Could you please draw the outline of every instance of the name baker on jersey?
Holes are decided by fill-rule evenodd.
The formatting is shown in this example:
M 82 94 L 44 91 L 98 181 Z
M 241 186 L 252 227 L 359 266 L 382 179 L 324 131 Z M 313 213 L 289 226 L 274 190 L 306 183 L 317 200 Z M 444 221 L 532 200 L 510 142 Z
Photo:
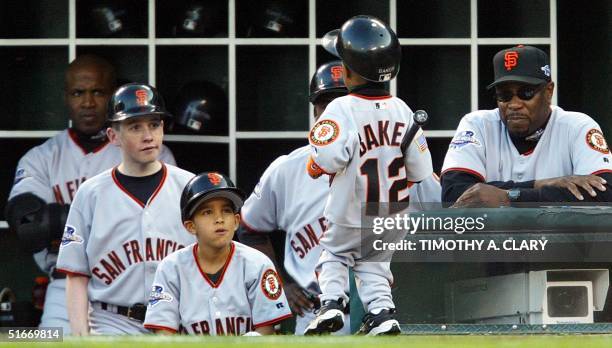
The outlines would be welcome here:
M 405 128 L 406 124 L 401 122 L 379 121 L 377 123 L 364 125 L 359 135 L 360 141 L 360 156 L 364 156 L 366 152 L 381 146 L 400 146 L 403 134 L 403 128 Z
M 216 335 L 241 335 L 254 330 L 251 319 L 250 317 L 236 316 L 220 318 L 215 319 L 215 329 Z M 208 320 L 204 320 L 202 321 L 196 322 L 189 324 L 193 334 L 206 335 L 210 335 L 211 331 L 211 326 Z M 181 331 L 187 331 L 183 327 Z
M 143 262 L 156 261 L 160 261 L 168 255 L 177 250 L 184 248 L 184 246 L 179 244 L 175 241 L 157 238 L 147 238 L 143 249 L 139 240 L 134 240 L 128 241 L 122 244 L 122 248 L 118 251 L 114 250 L 110 252 L 103 258 L 91 269 L 91 273 L 106 284 L 109 285 L 129 267 Z
M 315 223 L 315 228 L 311 224 L 307 224 L 299 230 L 291 240 L 290 243 L 291 246 L 300 259 L 303 259 L 309 251 L 315 248 L 319 244 L 319 240 L 322 235 L 327 229 L 326 219 L 323 217 L 318 218 L 318 227 Z

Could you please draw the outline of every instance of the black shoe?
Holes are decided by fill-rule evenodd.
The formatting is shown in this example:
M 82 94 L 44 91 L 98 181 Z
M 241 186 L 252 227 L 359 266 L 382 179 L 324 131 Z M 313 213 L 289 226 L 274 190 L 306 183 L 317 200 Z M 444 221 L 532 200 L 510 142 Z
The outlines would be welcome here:
M 335 332 L 343 328 L 344 324 L 344 313 L 345 307 L 343 299 L 339 299 L 338 301 L 332 300 L 328 300 L 323 303 L 316 317 L 307 327 L 304 332 L 304 335 L 317 335 Z
M 398 335 L 402 333 L 398 321 L 394 317 L 396 310 L 394 309 L 384 309 L 376 315 L 370 312 L 364 316 L 362 325 L 357 333 L 359 335 L 366 335 L 370 336 L 383 335 Z

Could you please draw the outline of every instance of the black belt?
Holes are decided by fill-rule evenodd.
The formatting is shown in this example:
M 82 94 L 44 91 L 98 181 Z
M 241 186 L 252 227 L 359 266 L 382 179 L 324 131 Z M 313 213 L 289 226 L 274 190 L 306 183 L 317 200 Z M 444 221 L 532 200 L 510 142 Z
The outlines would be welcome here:
M 54 269 L 51 276 L 52 276 L 53 279 L 64 279 L 66 278 L 66 274 L 58 271 L 55 269 Z
M 119 306 L 115 306 L 117 310 L 116 313 L 127 317 L 130 319 L 135 319 L 144 322 L 147 308 L 144 304 L 136 304 L 130 307 Z M 100 302 L 101 310 L 108 310 L 109 304 L 102 302 Z

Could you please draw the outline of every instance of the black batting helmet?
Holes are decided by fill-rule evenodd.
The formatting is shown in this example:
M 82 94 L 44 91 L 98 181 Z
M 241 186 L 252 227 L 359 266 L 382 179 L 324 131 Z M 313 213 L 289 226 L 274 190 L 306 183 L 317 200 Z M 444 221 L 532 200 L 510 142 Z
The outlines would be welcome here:
M 385 82 L 394 78 L 399 72 L 401 57 L 401 49 L 399 41 L 395 33 L 386 23 L 372 16 L 358 15 L 345 22 L 342 27 L 326 34 L 322 41 L 323 47 L 332 54 L 342 59 L 343 63 L 354 72 L 366 80 L 376 82 Z
M 314 103 L 319 96 L 323 94 L 330 93 L 347 94 L 348 90 L 344 82 L 342 74 L 342 62 L 338 60 L 326 63 L 320 66 L 312 77 L 310 84 L 310 90 L 309 99 L 311 103 Z
M 183 222 L 190 219 L 196 211 L 199 206 L 205 201 L 209 199 L 219 197 L 228 199 L 233 203 L 236 213 L 242 207 L 244 200 L 244 193 L 236 187 L 229 178 L 222 174 L 214 172 L 203 172 L 190 180 L 185 187 L 182 193 L 180 204 L 181 208 L 181 216 Z
M 247 30 L 246 37 L 290 37 L 294 35 L 297 28 L 296 23 L 299 10 L 299 1 L 275 0 L 259 0 L 261 1 L 246 2 L 250 4 L 249 10 L 253 13 L 248 17 L 251 23 Z
M 163 117 L 171 117 L 165 107 L 164 100 L 156 89 L 150 85 L 138 83 L 130 83 L 119 87 L 111 97 L 109 101 L 107 120 L 111 122 L 121 121 L 131 117 L 151 115 L 159 115 Z
M 181 11 L 176 24 L 173 28 L 174 36 L 180 37 L 184 36 L 193 37 L 214 37 L 224 31 L 224 18 L 219 14 L 223 14 L 223 6 L 228 6 L 219 1 L 211 1 L 193 0 L 186 3 L 181 7 Z
M 225 93 L 222 88 L 208 81 L 190 81 L 181 87 L 172 109 L 175 120 L 175 126 L 178 131 L 185 130 L 189 132 L 193 132 L 210 135 L 227 134 L 228 130 L 228 101 Z
M 105 0 L 97 0 L 94 5 L 90 0 L 88 5 L 83 1 L 77 1 L 77 12 L 84 14 L 79 17 L 77 25 L 78 36 L 87 37 L 134 37 L 138 36 L 139 26 L 136 13 L 138 6 L 127 1 Z

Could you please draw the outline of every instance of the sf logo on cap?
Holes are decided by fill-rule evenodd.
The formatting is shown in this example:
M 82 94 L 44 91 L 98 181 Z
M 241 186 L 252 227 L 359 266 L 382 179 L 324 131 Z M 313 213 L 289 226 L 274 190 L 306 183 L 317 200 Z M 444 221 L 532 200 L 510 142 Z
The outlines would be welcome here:
M 142 89 L 138 89 L 140 90 L 136 90 L 135 94 L 136 96 L 136 101 L 138 105 L 146 105 L 147 103 L 147 98 L 148 94 L 146 90 Z
M 504 58 L 504 64 L 505 68 L 509 71 L 516 66 L 517 66 L 518 62 L 518 52 L 514 51 L 510 51 L 505 53 Z
M 211 183 L 216 186 L 220 184 L 221 182 L 221 177 L 219 174 L 215 173 L 208 173 L 208 178 Z
M 332 67 L 331 68 L 331 72 L 332 80 L 336 82 L 338 82 L 342 77 L 342 67 L 340 66 L 334 66 Z

